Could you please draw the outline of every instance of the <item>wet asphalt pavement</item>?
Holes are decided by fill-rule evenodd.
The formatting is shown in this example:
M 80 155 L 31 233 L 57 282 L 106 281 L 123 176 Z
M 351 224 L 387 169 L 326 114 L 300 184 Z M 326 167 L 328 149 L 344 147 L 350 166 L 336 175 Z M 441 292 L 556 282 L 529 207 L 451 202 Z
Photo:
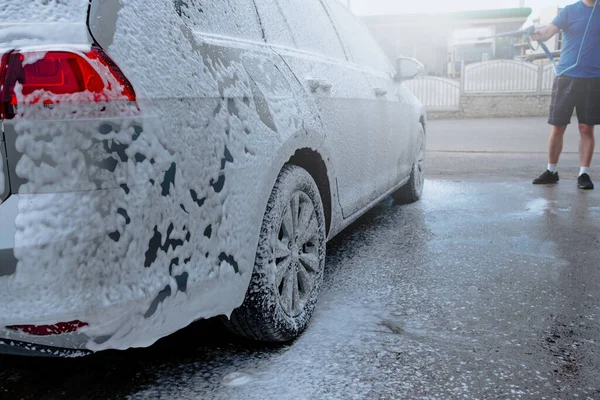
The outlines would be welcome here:
M 600 399 L 600 191 L 582 193 L 575 188 L 577 135 L 570 131 L 560 171 L 563 179 L 557 187 L 535 187 L 529 182 L 544 170 L 547 129 L 542 119 L 482 121 L 433 121 L 429 133 L 429 174 L 423 202 L 404 207 L 385 200 L 330 243 L 324 290 L 309 330 L 293 344 L 285 346 L 263 346 L 241 341 L 229 335 L 216 321 L 201 321 L 147 349 L 102 353 L 85 359 L 67 360 L 32 359 L 0 356 L 0 399 L 106 399 L 111 398 L 216 399 Z

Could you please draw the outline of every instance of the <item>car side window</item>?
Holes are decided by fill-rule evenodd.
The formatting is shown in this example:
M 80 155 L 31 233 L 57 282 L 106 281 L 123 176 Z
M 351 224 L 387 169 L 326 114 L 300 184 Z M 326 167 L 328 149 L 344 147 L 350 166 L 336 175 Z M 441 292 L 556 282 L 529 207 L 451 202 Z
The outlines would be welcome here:
M 334 26 L 324 6 L 320 0 L 255 0 L 261 14 L 261 20 L 264 28 L 267 41 L 273 44 L 287 46 L 341 60 L 345 60 L 346 56 Z
M 172 0 L 174 3 L 175 10 L 185 23 L 193 30 L 214 35 L 218 35 L 247 40 L 263 41 L 263 37 L 262 30 L 253 0 Z
M 339 32 L 349 49 L 353 59 L 356 63 L 362 67 L 393 75 L 394 71 L 389 59 L 382 50 L 380 46 L 366 26 L 361 22 L 344 6 L 336 1 L 327 1 Z
M 297 44 L 286 19 L 282 13 L 279 5 L 276 0 L 254 0 L 259 13 L 261 22 L 267 42 L 274 45 L 297 48 Z
M 89 28 L 94 38 L 102 47 L 106 49 L 112 44 L 116 28 L 117 15 L 122 6 L 119 0 L 93 0 L 89 7 Z

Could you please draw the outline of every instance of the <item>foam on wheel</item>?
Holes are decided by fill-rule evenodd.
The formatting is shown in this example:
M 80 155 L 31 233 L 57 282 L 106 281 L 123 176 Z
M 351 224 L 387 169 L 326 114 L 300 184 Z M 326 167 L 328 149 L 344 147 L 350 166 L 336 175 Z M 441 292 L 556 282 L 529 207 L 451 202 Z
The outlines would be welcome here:
M 294 339 L 306 329 L 316 305 L 317 299 L 323 280 L 323 274 L 325 262 L 326 226 L 323 206 L 317 185 L 309 173 L 298 166 L 287 165 L 282 170 L 272 191 L 263 220 L 252 279 L 243 305 L 234 311 L 230 319 L 225 322 L 226 326 L 236 334 L 259 341 L 284 342 Z
M 392 198 L 398 203 L 403 204 L 408 204 L 416 202 L 421 199 L 424 186 L 424 179 L 425 173 L 424 169 L 425 153 L 426 146 L 425 145 L 425 132 L 422 126 L 421 127 L 418 138 L 416 159 L 412 169 L 409 181 L 402 187 L 392 194 Z

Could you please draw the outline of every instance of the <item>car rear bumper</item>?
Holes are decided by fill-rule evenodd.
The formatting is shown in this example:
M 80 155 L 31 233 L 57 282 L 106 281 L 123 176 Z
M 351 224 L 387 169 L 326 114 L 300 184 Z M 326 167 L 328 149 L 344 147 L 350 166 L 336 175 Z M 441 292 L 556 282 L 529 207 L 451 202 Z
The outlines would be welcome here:
M 122 188 L 70 193 L 13 195 L 0 206 L 0 252 L 2 256 L 0 270 L 0 338 L 5 339 L 4 345 L 0 344 L 0 352 L 25 352 L 46 347 L 92 351 L 144 347 L 198 319 L 229 313 L 242 302 L 248 284 L 255 248 L 250 252 L 254 235 L 249 226 L 226 232 L 230 239 L 234 235 L 250 245 L 235 253 L 225 252 L 225 242 L 208 240 L 205 229 L 190 230 L 169 228 L 180 204 L 157 215 L 152 206 L 157 204 L 157 198 L 138 186 L 126 194 Z M 7 327 L 25 325 L 44 326 L 71 321 L 81 321 L 87 324 L 76 332 L 43 336 L 29 334 Z M 164 233 L 151 263 L 145 264 L 158 230 Z M 6 347 L 6 340 L 32 344 L 27 346 Z M 185 218 L 181 226 L 190 225 L 189 216 L 181 211 Z M 120 207 L 127 210 L 127 218 L 117 211 Z M 134 196 L 127 203 L 123 196 Z M 167 223 L 160 223 L 163 214 Z M 176 248 L 165 243 L 177 243 Z
M 230 313 L 242 303 L 251 277 L 262 216 L 268 194 L 262 187 L 265 166 L 254 162 L 254 156 L 225 136 L 215 139 L 212 130 L 198 133 L 193 139 L 193 158 L 186 142 L 174 135 L 169 142 L 161 136 L 160 120 L 126 118 L 117 120 L 15 121 L 4 124 L 11 194 L 0 208 L 0 338 L 39 346 L 94 351 L 148 346 L 196 320 Z M 16 325 L 50 326 L 71 321 L 80 321 L 86 324 L 75 332 L 38 336 L 7 328 Z
M 2 328 L 0 332 L 0 354 L 60 357 L 74 357 L 86 355 L 90 352 L 84 349 L 89 339 L 87 336 L 79 333 L 63 335 L 43 336 L 29 335 L 14 329 Z M 16 224 L 19 215 L 18 208 L 19 202 L 23 196 L 13 195 L 0 205 L 0 220 L 2 224 L 0 231 L 0 286 L 4 283 L 3 290 L 5 294 L 10 292 L 13 296 L 0 296 L 4 304 L 11 306 L 13 313 L 3 310 L 3 320 L 12 318 L 17 322 L 22 320 L 24 314 L 18 303 L 20 298 L 19 294 L 20 290 L 12 290 L 8 287 L 16 280 L 17 267 L 18 261 L 15 255 L 15 239 L 17 231 Z M 45 318 L 49 317 L 50 310 L 41 308 L 42 313 L 46 313 Z M 57 305 L 55 299 L 46 298 L 47 302 Z M 21 307 L 28 307 L 24 302 Z
M 0 278 L 7 276 L 13 275 L 16 271 L 17 260 L 14 255 L 14 239 L 16 231 L 14 223 L 17 215 L 17 210 L 18 196 L 13 196 L 0 205 L 0 222 L 1 226 L 0 233 Z
M 223 197 L 223 204 L 208 197 L 201 206 L 192 196 L 178 200 L 161 194 L 162 187 L 158 184 L 78 192 L 23 194 L 12 194 L 0 207 L 0 325 L 0 353 L 36 354 L 41 348 L 43 355 L 71 356 L 60 349 L 69 349 L 84 352 L 149 346 L 158 339 L 186 326 L 195 320 L 229 313 L 243 302 L 254 260 L 260 213 L 248 192 L 230 193 Z M 16 325 L 46 326 L 68 321 L 81 321 L 88 324 L 75 332 L 43 336 L 38 336 L 7 328 Z M 248 179 L 249 170 L 232 170 L 227 173 L 228 182 L 236 186 Z M 223 219 L 224 209 L 235 210 L 236 218 Z M 212 225 L 212 232 L 204 227 Z
M 86 356 L 92 354 L 90 350 L 76 349 L 62 348 L 43 345 L 8 339 L 0 339 L 0 354 L 20 356 L 50 357 L 69 358 L 74 358 Z

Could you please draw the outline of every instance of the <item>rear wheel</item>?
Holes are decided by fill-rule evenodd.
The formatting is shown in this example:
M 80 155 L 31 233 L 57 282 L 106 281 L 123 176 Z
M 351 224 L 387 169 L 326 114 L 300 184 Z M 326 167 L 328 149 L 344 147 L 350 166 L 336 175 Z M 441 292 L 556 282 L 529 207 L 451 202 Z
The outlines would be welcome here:
M 326 229 L 323 205 L 317 185 L 309 173 L 300 167 L 289 165 L 283 168 L 272 191 L 263 220 L 252 279 L 244 302 L 241 307 L 235 310 L 229 320 L 225 321 L 226 326 L 236 334 L 255 340 L 275 342 L 291 341 L 305 330 L 315 308 L 319 292 L 322 284 L 325 261 Z
M 424 186 L 424 179 L 425 173 L 424 168 L 426 143 L 425 132 L 422 126 L 419 133 L 417 145 L 417 155 L 415 163 L 413 165 L 411 175 L 409 181 L 402 187 L 392 194 L 393 199 L 398 203 L 403 204 L 413 203 L 421 199 Z

